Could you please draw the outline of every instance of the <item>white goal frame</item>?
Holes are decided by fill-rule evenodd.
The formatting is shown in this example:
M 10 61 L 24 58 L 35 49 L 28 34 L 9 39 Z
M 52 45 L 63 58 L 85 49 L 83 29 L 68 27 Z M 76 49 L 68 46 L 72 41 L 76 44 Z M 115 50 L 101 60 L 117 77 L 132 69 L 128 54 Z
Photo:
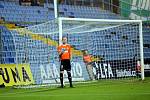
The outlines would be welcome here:
M 142 20 L 114 20 L 110 19 L 112 20 L 108 19 L 97 19 L 83 18 L 72 18 L 58 17 L 60 18 L 56 18 L 58 19 L 59 33 L 59 44 L 61 44 L 62 36 L 63 32 L 63 28 L 62 25 L 63 21 L 80 21 L 93 22 L 91 21 L 96 22 L 112 22 L 117 23 L 124 22 L 128 23 L 128 22 L 130 23 L 135 22 L 133 23 L 138 23 L 139 25 L 139 34 L 140 48 L 140 56 L 141 70 L 141 78 L 143 81 L 145 77 L 144 76 L 144 63 L 143 48 L 143 40 L 142 25 Z

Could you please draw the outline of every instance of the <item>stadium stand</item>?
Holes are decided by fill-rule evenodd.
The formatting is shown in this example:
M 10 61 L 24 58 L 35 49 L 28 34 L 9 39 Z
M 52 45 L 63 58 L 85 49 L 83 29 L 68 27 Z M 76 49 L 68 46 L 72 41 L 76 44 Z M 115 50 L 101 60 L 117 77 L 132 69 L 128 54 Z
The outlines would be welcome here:
M 23 6 L 19 5 L 19 2 L 10 2 L 0 1 L 0 10 L 1 8 L 0 14 L 3 19 L 4 17 L 5 22 L 12 22 L 16 24 L 17 25 L 24 26 L 28 26 L 44 22 L 54 19 L 54 8 L 53 4 L 47 3 L 44 4 L 44 7 L 38 6 Z M 93 7 L 81 6 L 77 6 L 61 4 L 60 6 L 59 4 L 59 15 L 63 17 L 72 17 L 79 18 L 77 17 L 84 18 L 90 18 L 113 19 L 122 19 L 124 18 L 120 16 L 109 11 L 100 9 L 99 7 Z M 149 28 L 147 28 L 147 25 L 143 25 L 144 41 L 145 44 L 149 43 Z M 144 50 L 144 54 L 146 58 L 150 58 L 149 48 L 147 47 L 145 47 Z M 2 27 L 2 30 L 6 30 L 1 33 L 5 32 L 10 34 L 10 35 L 12 34 L 8 31 L 7 28 Z M 7 30 L 7 32 L 5 31 Z
M 2 49 L 1 53 L 2 57 L 1 62 L 2 64 L 9 63 L 7 64 L 11 63 L 15 63 L 16 59 L 14 58 L 16 58 L 15 49 L 15 45 L 13 37 L 11 33 L 6 27 L 0 26 L 1 32 L 1 43 L 2 43 L 1 47 L 2 45 L 1 49 Z
M 44 7 L 36 6 L 21 6 L 15 2 L 6 2 L 0 1 L 0 8 L 1 10 L 0 14 L 2 15 L 0 16 L 5 18 L 5 21 L 10 22 L 29 22 L 38 23 L 45 22 L 49 20 L 54 19 L 54 8 L 53 4 L 44 4 Z M 60 16 L 67 17 L 74 17 L 79 18 L 77 17 L 84 18 L 94 18 L 111 19 L 119 19 L 124 17 L 120 17 L 120 16 L 110 12 L 110 11 L 103 10 L 98 7 L 86 7 L 82 6 L 64 5 L 59 5 L 59 12 Z

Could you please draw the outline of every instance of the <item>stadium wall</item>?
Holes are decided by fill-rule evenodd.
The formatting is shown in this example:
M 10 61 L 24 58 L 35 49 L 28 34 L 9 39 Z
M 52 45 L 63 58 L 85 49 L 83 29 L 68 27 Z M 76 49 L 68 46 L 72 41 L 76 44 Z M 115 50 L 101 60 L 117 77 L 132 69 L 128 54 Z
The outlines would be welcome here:
M 3 84 L 4 82 L 5 86 L 21 85 L 25 85 L 34 84 L 34 82 L 32 74 L 30 69 L 30 65 L 28 64 L 0 64 L 0 84 Z

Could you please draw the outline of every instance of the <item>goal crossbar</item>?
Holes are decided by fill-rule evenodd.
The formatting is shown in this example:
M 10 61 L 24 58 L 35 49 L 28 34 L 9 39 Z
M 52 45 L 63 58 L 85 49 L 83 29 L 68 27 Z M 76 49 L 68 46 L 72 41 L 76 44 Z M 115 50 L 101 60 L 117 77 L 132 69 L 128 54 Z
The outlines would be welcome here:
M 123 20 L 109 19 L 98 19 L 84 18 L 69 18 L 63 17 L 59 17 L 58 20 L 62 20 L 63 22 L 63 20 L 74 21 L 91 21 L 96 22 L 94 21 L 99 22 L 117 22 L 115 23 L 124 22 L 135 22 L 142 23 L 142 20 Z

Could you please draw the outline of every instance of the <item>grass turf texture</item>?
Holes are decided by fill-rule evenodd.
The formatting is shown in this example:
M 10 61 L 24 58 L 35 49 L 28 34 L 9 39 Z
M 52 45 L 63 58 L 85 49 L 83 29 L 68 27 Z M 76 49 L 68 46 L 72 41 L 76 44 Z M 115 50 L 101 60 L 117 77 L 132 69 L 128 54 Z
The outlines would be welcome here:
M 91 83 L 79 84 L 75 84 L 75 88 L 69 88 L 69 86 L 66 86 L 66 87 L 62 89 L 62 88 L 51 87 L 43 88 L 23 89 L 15 89 L 11 87 L 1 88 L 0 91 L 0 100 L 42 100 L 149 100 L 150 98 L 150 77 L 148 78 L 147 78 L 143 81 L 135 79 L 131 80 L 100 80 L 96 82 Z

